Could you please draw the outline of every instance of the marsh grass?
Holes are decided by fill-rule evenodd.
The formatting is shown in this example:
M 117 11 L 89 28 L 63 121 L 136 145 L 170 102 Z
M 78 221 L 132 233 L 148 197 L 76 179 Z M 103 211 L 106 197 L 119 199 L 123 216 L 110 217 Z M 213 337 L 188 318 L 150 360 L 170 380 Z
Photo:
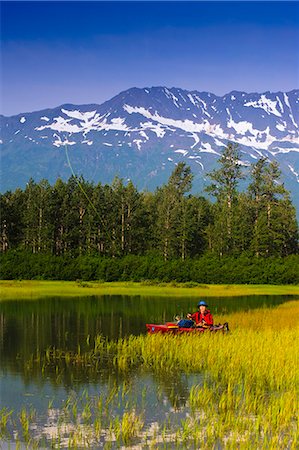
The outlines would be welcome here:
M 44 297 L 68 297 L 92 295 L 128 295 L 161 296 L 189 296 L 220 297 L 250 295 L 299 295 L 299 285 L 203 285 L 192 282 L 182 283 L 175 282 L 167 283 L 151 281 L 137 282 L 95 282 L 73 281 L 48 281 L 26 280 L 0 280 L 0 301 L 21 299 L 28 299 L 35 300 Z
M 13 412 L 12 410 L 8 410 L 7 408 L 2 408 L 0 411 L 0 437 L 2 438 L 6 436 L 7 434 L 7 426 L 10 420 L 11 416 Z
M 58 414 L 60 426 L 55 431 L 53 446 L 58 442 L 61 447 L 79 448 L 83 447 L 96 448 L 105 441 L 106 448 L 127 447 L 136 445 L 151 448 L 175 447 L 179 448 L 272 449 L 296 449 L 298 441 L 299 359 L 299 302 L 292 301 L 271 309 L 263 309 L 231 314 L 224 318 L 229 321 L 232 331 L 228 334 L 215 334 L 167 336 L 163 335 L 132 336 L 112 341 L 99 336 L 95 338 L 92 349 L 87 352 L 67 352 L 53 348 L 33 356 L 28 363 L 29 370 L 35 367 L 46 375 L 48 370 L 55 370 L 57 376 L 67 368 L 88 367 L 91 372 L 103 366 L 123 376 L 123 384 L 113 384 L 106 394 L 91 399 L 86 391 L 80 396 L 71 394 Z M 132 373 L 150 373 L 160 379 L 178 376 L 179 373 L 202 375 L 202 382 L 191 387 L 188 394 L 183 419 L 179 414 L 180 406 L 175 407 L 173 414 L 177 421 L 165 417 L 165 421 L 151 427 L 142 408 L 147 396 L 146 389 L 142 393 L 141 403 L 134 395 L 130 381 Z M 23 433 L 25 441 L 30 439 L 30 413 L 21 411 Z M 8 410 L 3 410 L 0 421 L 5 429 L 10 416 Z

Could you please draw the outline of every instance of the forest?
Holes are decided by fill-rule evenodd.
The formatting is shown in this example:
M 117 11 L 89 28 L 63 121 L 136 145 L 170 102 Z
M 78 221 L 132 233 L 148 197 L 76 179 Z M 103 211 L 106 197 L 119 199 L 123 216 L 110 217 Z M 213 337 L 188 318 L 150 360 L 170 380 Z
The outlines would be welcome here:
M 182 162 L 177 165 L 165 185 L 157 188 L 155 192 L 139 192 L 131 181 L 126 182 L 116 177 L 111 185 L 94 184 L 73 176 L 65 182 L 59 178 L 53 186 L 46 179 L 37 183 L 31 178 L 25 188 L 7 192 L 0 196 L 1 219 L 0 278 L 5 279 L 100 279 L 105 281 L 124 280 L 135 280 L 190 281 L 202 283 L 298 283 L 298 228 L 295 209 L 291 201 L 289 193 L 281 182 L 278 164 L 261 157 L 248 171 L 250 178 L 245 191 L 240 191 L 240 183 L 245 177 L 240 152 L 237 145 L 229 143 L 218 160 L 218 168 L 209 173 L 210 184 L 206 189 L 207 196 L 190 194 L 193 176 L 190 167 Z

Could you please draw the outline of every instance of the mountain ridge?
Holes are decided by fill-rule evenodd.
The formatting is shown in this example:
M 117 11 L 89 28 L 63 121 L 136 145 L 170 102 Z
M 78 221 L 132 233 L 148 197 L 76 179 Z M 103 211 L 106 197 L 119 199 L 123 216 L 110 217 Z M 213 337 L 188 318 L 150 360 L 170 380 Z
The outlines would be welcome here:
M 1 116 L 1 159 L 5 177 L 2 181 L 2 190 L 25 186 L 30 176 L 37 180 L 47 177 L 51 183 L 59 176 L 66 179 L 71 173 L 61 149 L 67 144 L 75 172 L 94 182 L 111 182 L 116 174 L 125 179 L 130 179 L 141 189 L 152 189 L 165 182 L 176 164 L 181 161 L 188 162 L 194 173 L 194 191 L 201 192 L 207 183 L 206 174 L 215 167 L 222 150 L 228 142 L 238 143 L 242 154 L 242 164 L 245 170 L 260 157 L 278 161 L 282 171 L 282 178 L 299 208 L 298 190 L 299 174 L 299 89 L 283 92 L 248 93 L 234 90 L 220 97 L 210 92 L 155 86 L 151 88 L 129 88 L 101 104 L 91 103 L 80 105 L 69 103 L 28 113 L 20 113 L 11 117 Z
M 184 91 L 189 93 L 202 94 L 209 94 L 219 98 L 223 98 L 232 95 L 236 94 L 257 95 L 269 94 L 273 95 L 284 94 L 299 94 L 299 89 L 295 88 L 289 91 L 277 91 L 273 92 L 269 91 L 255 92 L 250 92 L 234 90 L 228 92 L 221 96 L 222 95 L 215 94 L 209 91 L 200 91 L 194 90 L 190 91 L 184 88 L 160 86 L 155 86 L 144 88 L 132 87 L 120 92 L 120 93 L 101 103 L 85 103 L 81 104 L 73 103 L 69 102 L 60 104 L 51 108 L 45 108 L 32 111 L 23 111 L 16 114 L 8 115 L 0 113 L 0 118 L 14 118 L 25 114 L 40 113 L 50 110 L 55 110 L 64 107 L 68 106 L 83 107 L 99 107 L 111 102 L 112 100 L 129 91 L 138 90 L 138 91 L 146 89 L 165 89 L 172 90 L 172 89 Z

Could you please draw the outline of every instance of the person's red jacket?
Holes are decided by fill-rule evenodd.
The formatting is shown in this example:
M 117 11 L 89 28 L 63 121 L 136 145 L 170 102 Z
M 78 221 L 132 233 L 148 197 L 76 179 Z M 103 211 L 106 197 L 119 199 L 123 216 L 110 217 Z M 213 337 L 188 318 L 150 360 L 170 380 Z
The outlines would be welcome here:
M 205 310 L 204 314 L 201 314 L 199 310 L 191 315 L 192 320 L 194 320 L 196 324 L 200 323 L 203 321 L 208 325 L 213 325 L 213 317 L 210 311 L 211 310 Z

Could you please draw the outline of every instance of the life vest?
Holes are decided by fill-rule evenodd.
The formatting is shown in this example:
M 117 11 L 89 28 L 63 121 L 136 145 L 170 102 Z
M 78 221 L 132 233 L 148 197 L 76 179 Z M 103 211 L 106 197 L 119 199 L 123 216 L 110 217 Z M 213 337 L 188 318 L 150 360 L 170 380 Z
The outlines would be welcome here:
M 211 310 L 205 310 L 204 314 L 201 314 L 200 311 L 198 311 L 191 315 L 192 318 L 196 323 L 197 324 L 203 321 L 208 325 L 213 325 L 213 317 L 210 311 Z

